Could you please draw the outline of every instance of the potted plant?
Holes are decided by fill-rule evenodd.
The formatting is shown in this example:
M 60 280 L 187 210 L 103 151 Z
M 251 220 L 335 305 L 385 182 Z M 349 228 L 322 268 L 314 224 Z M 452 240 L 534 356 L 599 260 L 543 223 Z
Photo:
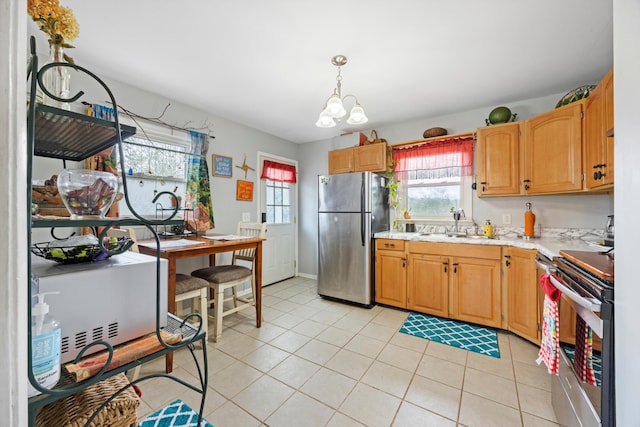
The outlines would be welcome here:
M 391 155 L 391 149 L 389 148 L 387 152 L 387 168 L 384 175 L 388 178 L 386 186 L 389 190 L 388 202 L 393 210 L 394 217 L 392 223 L 392 231 L 401 232 L 402 228 L 398 221 L 399 216 L 398 211 L 400 200 L 398 193 L 399 181 L 395 176 L 395 172 L 394 168 L 395 164 Z

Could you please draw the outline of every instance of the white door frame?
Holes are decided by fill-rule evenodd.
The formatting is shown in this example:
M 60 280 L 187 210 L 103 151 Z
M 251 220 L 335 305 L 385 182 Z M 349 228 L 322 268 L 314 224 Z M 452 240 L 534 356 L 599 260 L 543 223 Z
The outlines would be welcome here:
M 298 240 L 299 242 L 298 233 L 299 223 L 298 218 L 299 206 L 299 199 L 298 195 L 299 189 L 299 182 L 296 182 L 294 193 L 295 201 L 293 216 L 294 220 L 294 254 L 295 262 L 294 275 L 297 276 L 299 267 L 298 258 L 299 260 L 298 251 Z M 277 155 L 271 154 L 266 152 L 258 151 L 257 154 L 257 169 L 258 181 L 262 173 L 262 160 L 266 158 L 271 159 L 278 160 L 284 163 L 295 165 L 297 175 L 296 180 L 299 181 L 298 164 L 297 160 L 292 159 Z M 259 188 L 257 194 L 256 218 L 260 221 L 261 217 L 262 196 L 261 185 L 258 185 Z
M 27 229 L 30 216 L 27 207 L 26 129 L 25 111 L 27 82 L 26 78 L 27 24 L 26 1 L 0 0 L 0 56 L 7 58 L 0 68 L 0 93 L 7 94 L 0 106 L 0 155 L 6 168 L 3 181 L 0 185 L 0 211 L 5 225 L 0 230 L 0 240 L 12 243 L 5 246 L 0 257 L 0 281 L 2 285 L 0 304 L 0 318 L 8 338 L 4 350 L 4 362 L 0 368 L 0 411 L 8 426 L 24 426 L 28 424 L 27 384 L 28 336 L 27 299 L 28 269 L 24 258 L 28 255 Z

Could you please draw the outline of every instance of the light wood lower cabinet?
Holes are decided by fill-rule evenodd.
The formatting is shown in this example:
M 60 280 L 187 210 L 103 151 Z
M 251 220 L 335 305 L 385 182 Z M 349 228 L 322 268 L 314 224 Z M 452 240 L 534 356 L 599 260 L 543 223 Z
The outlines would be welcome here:
M 407 273 L 407 308 L 418 312 L 430 314 L 442 317 L 449 317 L 449 258 L 438 255 L 419 254 L 408 253 L 408 259 L 409 267 Z
M 375 300 L 379 303 L 407 309 L 406 263 L 405 242 L 401 240 L 387 239 L 376 239 Z
M 490 259 L 453 257 L 451 260 L 450 275 L 451 296 L 450 301 L 450 318 L 501 328 L 502 323 L 501 296 L 501 268 L 499 259 Z
M 540 303 L 540 290 L 535 259 L 537 255 L 537 250 L 504 247 L 503 254 L 507 295 L 507 320 L 508 330 L 530 341 L 540 344 L 541 313 L 542 307 Z
M 408 263 L 407 278 L 408 295 L 409 301 L 407 307 L 421 312 L 500 328 L 502 315 L 500 259 L 502 250 L 500 246 L 418 242 L 407 242 Z
M 376 239 L 376 302 L 419 312 L 508 330 L 536 344 L 540 344 L 540 331 L 542 319 L 543 295 L 539 285 L 539 277 L 543 272 L 536 268 L 535 259 L 538 251 L 503 246 L 402 241 L 390 239 Z M 575 340 L 575 313 L 569 305 L 560 303 L 561 341 L 574 344 Z

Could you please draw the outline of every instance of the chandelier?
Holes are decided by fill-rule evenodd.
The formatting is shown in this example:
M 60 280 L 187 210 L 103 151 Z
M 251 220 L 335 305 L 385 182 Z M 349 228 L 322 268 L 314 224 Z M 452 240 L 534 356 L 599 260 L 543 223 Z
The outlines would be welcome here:
M 343 97 L 341 94 L 341 67 L 347 63 L 347 57 L 343 55 L 336 55 L 331 60 L 332 64 L 338 67 L 338 73 L 336 78 L 337 83 L 333 93 L 326 102 L 324 107 L 319 116 L 316 126 L 323 128 L 327 128 L 334 127 L 346 113 L 343 102 L 346 98 L 351 97 L 355 98 L 355 104 L 351 110 L 347 123 L 353 125 L 365 124 L 368 120 L 363 109 L 358 102 L 357 98 L 353 95 L 348 94 Z

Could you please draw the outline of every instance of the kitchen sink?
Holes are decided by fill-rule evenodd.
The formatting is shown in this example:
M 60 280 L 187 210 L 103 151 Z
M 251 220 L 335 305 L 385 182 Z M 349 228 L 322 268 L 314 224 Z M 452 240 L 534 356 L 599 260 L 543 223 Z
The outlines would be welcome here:
M 466 232 L 449 232 L 445 234 L 447 235 L 445 236 L 452 237 L 465 237 L 467 236 Z
M 464 232 L 457 232 L 437 233 L 421 232 L 420 235 L 422 236 L 445 237 L 461 238 L 478 239 L 496 239 L 496 237 L 491 237 L 483 235 L 468 235 Z
M 464 232 L 449 232 L 445 233 L 422 233 L 420 234 L 424 236 L 445 237 L 467 237 L 467 234 Z

